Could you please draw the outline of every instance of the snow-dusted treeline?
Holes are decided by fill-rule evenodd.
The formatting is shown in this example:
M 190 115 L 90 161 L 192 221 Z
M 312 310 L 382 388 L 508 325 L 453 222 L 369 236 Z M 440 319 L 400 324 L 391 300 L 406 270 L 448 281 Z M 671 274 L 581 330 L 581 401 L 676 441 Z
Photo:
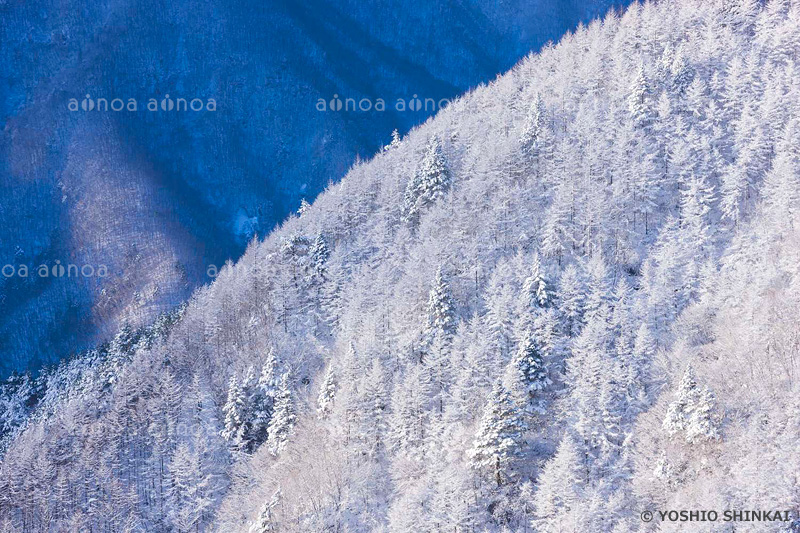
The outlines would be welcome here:
M 800 217 L 800 2 L 666 0 L 630 8 L 579 30 L 460 100 L 350 173 L 263 242 L 253 242 L 240 262 L 227 265 L 215 283 L 198 291 L 167 333 L 129 349 L 106 387 L 84 387 L 47 413 L 21 423 L 0 465 L 0 521 L 7 531 L 77 530 L 106 531 L 635 531 L 647 528 L 639 513 L 648 509 L 777 509 L 798 512 L 800 489 L 796 460 L 800 453 L 800 329 Z M 747 523 L 748 531 L 788 529 L 789 523 Z M 724 530 L 732 524 L 708 523 L 692 530 Z M 25 417 L 18 393 L 12 411 Z M 657 524 L 665 531 L 685 524 Z

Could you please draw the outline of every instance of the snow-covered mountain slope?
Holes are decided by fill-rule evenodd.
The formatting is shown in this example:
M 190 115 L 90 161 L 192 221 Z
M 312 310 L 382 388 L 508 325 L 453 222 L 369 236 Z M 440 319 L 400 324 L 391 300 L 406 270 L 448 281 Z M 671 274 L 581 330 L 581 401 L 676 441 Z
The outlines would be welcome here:
M 126 322 L 137 328 L 186 299 L 194 288 L 209 281 L 209 267 L 240 256 L 255 231 L 264 236 L 306 197 L 311 199 L 331 181 L 340 179 L 357 156 L 367 157 L 389 142 L 394 127 L 403 132 L 433 114 L 433 109 L 397 111 L 396 100 L 451 98 L 511 67 L 530 50 L 605 11 L 613 2 L 468 0 L 461 2 L 290 1 L 226 2 L 203 0 L 171 5 L 152 0 L 0 2 L 0 86 L 0 266 L 10 265 L 0 278 L 0 377 L 14 370 L 33 370 L 109 338 Z M 36 273 L 42 263 L 52 268 L 58 262 L 91 272 L 106 266 L 107 274 L 54 279 Z M 353 111 L 352 103 L 366 98 L 386 101 L 385 111 Z M 319 101 L 331 102 L 336 95 L 349 106 L 343 111 L 318 110 Z M 29 268 L 29 275 L 13 275 L 23 264 Z
M 11 532 L 67 529 L 173 531 L 591 531 L 686 530 L 683 523 L 662 523 L 656 511 L 774 509 L 797 516 L 800 487 L 793 464 L 800 442 L 797 339 L 800 166 L 800 3 L 670 0 L 635 6 L 565 37 L 489 85 L 476 89 L 329 188 L 300 216 L 294 216 L 194 295 L 183 312 L 140 334 L 124 332 L 92 362 L 79 360 L 54 375 L 44 407 L 19 427 L 0 464 L 0 523 Z M 26 394 L 7 400 L 7 419 L 24 419 Z M 749 522 L 748 531 L 777 531 L 790 523 Z M 717 522 L 695 530 L 719 531 L 732 524 Z M 642 510 L 654 512 L 653 523 L 642 522 Z

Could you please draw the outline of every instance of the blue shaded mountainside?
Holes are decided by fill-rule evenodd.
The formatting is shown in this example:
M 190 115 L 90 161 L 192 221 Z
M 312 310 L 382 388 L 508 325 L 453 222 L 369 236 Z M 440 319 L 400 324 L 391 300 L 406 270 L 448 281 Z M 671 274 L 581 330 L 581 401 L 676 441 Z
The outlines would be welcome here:
M 521 56 L 583 21 L 604 13 L 612 2 L 509 1 L 405 2 L 241 2 L 9 1 L 0 2 L 0 60 L 4 66 L 0 83 L 0 264 L 14 266 L 0 277 L 0 377 L 14 370 L 32 370 L 109 338 L 125 324 L 139 327 L 183 301 L 196 286 L 209 281 L 208 268 L 239 256 L 254 233 L 264 234 L 300 204 L 301 197 L 314 198 L 331 180 L 339 180 L 357 157 L 371 155 L 387 142 L 394 127 L 403 132 L 426 119 L 431 110 L 396 112 L 396 98 L 450 98 L 512 66 Z M 356 112 L 317 111 L 320 97 L 328 103 L 335 94 L 343 98 L 383 98 L 386 111 Z M 70 98 L 80 102 L 86 97 L 137 101 L 137 111 L 69 111 Z M 149 98 L 160 102 L 166 97 L 216 101 L 216 111 L 149 111 Z M 88 265 L 96 275 L 42 276 L 38 266 Z M 21 265 L 29 267 L 28 276 L 20 275 Z

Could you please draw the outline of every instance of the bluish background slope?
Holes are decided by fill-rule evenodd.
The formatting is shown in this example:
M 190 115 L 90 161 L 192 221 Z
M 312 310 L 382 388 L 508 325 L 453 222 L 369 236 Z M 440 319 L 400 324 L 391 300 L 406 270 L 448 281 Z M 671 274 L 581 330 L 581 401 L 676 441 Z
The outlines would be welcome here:
M 214 2 L 205 0 L 178 2 L 106 0 L 0 0 L 0 129 L 0 265 L 13 265 L 15 276 L 0 276 L 0 377 L 14 370 L 34 369 L 107 338 L 125 322 L 137 327 L 186 298 L 194 287 L 208 281 L 207 268 L 238 256 L 254 233 L 264 234 L 296 207 L 304 196 L 310 200 L 331 180 L 341 178 L 356 156 L 367 157 L 389 141 L 392 128 L 403 132 L 427 118 L 430 112 L 394 111 L 396 98 L 450 98 L 512 66 L 521 56 L 620 2 L 547 0 L 380 1 L 347 0 Z M 382 98 L 387 104 L 384 112 L 317 111 L 319 98 L 329 101 L 335 94 L 343 98 Z M 147 100 L 167 96 L 216 100 L 216 111 L 147 111 Z M 69 111 L 69 101 L 86 97 L 136 99 L 138 111 Z M 41 277 L 37 267 L 56 263 L 109 268 L 106 276 Z M 28 276 L 17 275 L 22 264 L 30 268 Z

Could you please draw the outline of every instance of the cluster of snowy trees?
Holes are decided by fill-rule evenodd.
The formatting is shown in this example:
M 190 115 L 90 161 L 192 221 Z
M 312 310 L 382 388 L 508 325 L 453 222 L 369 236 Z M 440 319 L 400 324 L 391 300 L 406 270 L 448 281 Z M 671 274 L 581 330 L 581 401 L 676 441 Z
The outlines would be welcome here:
M 638 531 L 641 509 L 787 509 L 797 515 L 800 485 L 792 465 L 800 450 L 797 312 L 800 308 L 800 80 L 795 62 L 800 55 L 800 2 L 665 0 L 610 14 L 523 61 L 508 74 L 456 101 L 431 121 L 352 169 L 347 177 L 222 271 L 214 283 L 197 291 L 168 333 L 148 345 L 133 345 L 107 385 L 72 394 L 46 415 L 21 423 L 0 464 L 0 526 L 11 532 L 62 529 L 177 531 L 588 531 Z M 774 523 L 750 523 L 752 531 L 773 531 Z
M 234 452 L 251 453 L 266 441 L 272 454 L 277 455 L 284 447 L 296 419 L 292 397 L 288 372 L 279 377 L 278 372 L 278 362 L 273 348 L 269 353 L 260 375 L 256 377 L 253 366 L 249 367 L 242 380 L 238 380 L 236 376 L 231 376 L 228 388 L 227 399 L 223 407 L 224 419 L 224 428 L 221 434 Z

